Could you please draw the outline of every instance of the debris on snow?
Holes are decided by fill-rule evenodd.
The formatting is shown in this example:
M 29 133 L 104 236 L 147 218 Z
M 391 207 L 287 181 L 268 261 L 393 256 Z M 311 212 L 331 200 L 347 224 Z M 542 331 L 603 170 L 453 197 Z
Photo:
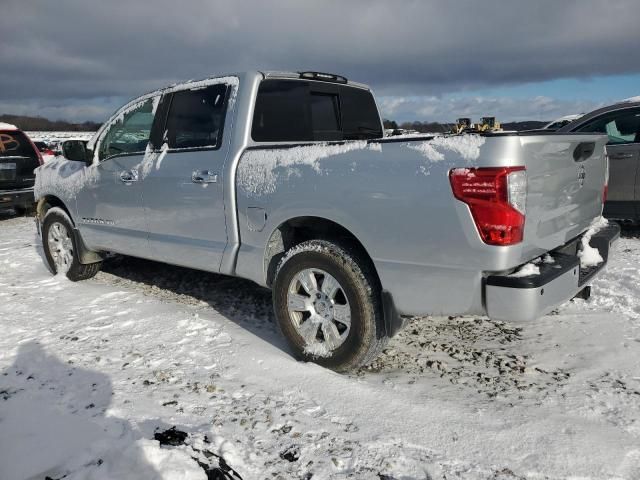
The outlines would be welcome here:
M 49 275 L 42 261 L 31 218 L 0 219 L 0 314 L 4 334 L 0 338 L 0 479 L 41 478 L 205 478 L 223 466 L 218 454 L 246 478 L 443 478 L 638 478 L 640 458 L 638 451 L 640 381 L 637 374 L 640 297 L 639 272 L 640 238 L 623 238 L 613 247 L 608 269 L 594 280 L 592 299 L 570 302 L 528 326 L 517 326 L 476 316 L 414 318 L 368 368 L 342 375 L 292 359 L 276 331 L 269 292 L 251 282 L 116 255 L 105 260 L 103 271 L 89 281 L 74 284 Z M 163 446 L 153 438 L 156 426 L 164 430 L 174 425 L 189 435 L 183 446 Z M 37 341 L 48 354 L 41 360 L 25 345 Z M 294 444 L 299 455 L 296 461 L 280 458 Z

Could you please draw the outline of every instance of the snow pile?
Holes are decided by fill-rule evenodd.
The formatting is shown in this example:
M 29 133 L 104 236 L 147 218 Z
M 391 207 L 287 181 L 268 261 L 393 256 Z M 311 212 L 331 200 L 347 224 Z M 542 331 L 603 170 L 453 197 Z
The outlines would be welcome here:
M 18 128 L 14 125 L 8 123 L 0 122 L 0 130 L 17 130 Z
M 621 103 L 629 103 L 640 102 L 640 96 L 635 96 L 623 100 Z
M 325 343 L 316 342 L 311 344 L 307 344 L 304 349 L 304 353 L 313 357 L 328 357 L 331 355 L 331 351 L 330 351 Z
M 452 152 L 460 156 L 467 161 L 471 161 L 477 159 L 480 153 L 480 148 L 485 142 L 485 137 L 477 135 L 469 134 L 470 135 L 450 136 L 437 137 L 432 140 L 418 143 L 411 143 L 406 145 L 411 149 L 419 151 L 426 158 L 431 162 L 438 162 L 444 160 L 447 152 Z
M 48 143 L 66 140 L 81 140 L 88 141 L 97 133 L 93 131 L 27 131 L 26 134 L 34 141 L 43 141 Z
M 96 278 L 73 284 L 47 272 L 31 218 L 0 218 L 0 479 L 158 479 L 205 478 L 196 467 L 208 451 L 220 456 L 244 478 L 325 479 L 355 478 L 456 479 L 639 479 L 640 381 L 638 374 L 640 311 L 640 238 L 621 238 L 611 255 L 607 271 L 595 279 L 591 300 L 567 302 L 558 312 L 523 327 L 476 316 L 416 318 L 392 340 L 373 366 L 344 376 L 292 358 L 274 323 L 270 292 L 251 282 L 127 257 L 110 257 Z M 189 434 L 183 445 L 158 445 L 154 434 L 173 426 Z
M 511 277 L 516 277 L 516 278 L 532 276 L 541 274 L 538 265 L 531 262 L 526 264 L 521 267 L 515 272 L 509 275 Z
M 88 167 L 84 162 L 69 161 L 63 157 L 55 157 L 36 169 L 36 173 L 34 191 L 35 198 L 38 199 L 47 194 L 52 194 L 57 196 L 64 200 L 73 199 L 79 192 L 83 188 L 87 185 L 96 183 L 99 178 L 99 174 L 96 163 Z
M 578 253 L 580 260 L 580 264 L 582 268 L 596 266 L 604 261 L 598 250 L 590 245 L 590 242 L 593 235 L 608 225 L 608 220 L 601 216 L 594 220 L 582 238 L 581 243 L 582 248 Z
M 365 141 L 351 141 L 341 144 L 331 144 L 323 143 L 287 148 L 247 150 L 243 155 L 237 170 L 237 181 L 240 188 L 248 195 L 257 196 L 274 193 L 277 187 L 278 180 L 282 178 L 288 179 L 292 174 L 299 174 L 295 167 L 308 166 L 319 175 L 323 173 L 319 165 L 319 160 L 330 157 L 344 154 L 351 151 L 369 149 L 373 151 L 382 151 L 382 145 L 375 143 L 369 144 Z

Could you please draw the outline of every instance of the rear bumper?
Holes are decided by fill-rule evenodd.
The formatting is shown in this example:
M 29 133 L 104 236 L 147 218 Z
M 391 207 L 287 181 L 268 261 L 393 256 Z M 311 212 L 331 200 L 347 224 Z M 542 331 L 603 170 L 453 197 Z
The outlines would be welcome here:
M 0 209 L 3 209 L 16 207 L 29 208 L 35 203 L 34 192 L 33 186 L 29 188 L 10 190 L 0 190 Z
M 590 245 L 598 250 L 604 261 L 595 267 L 581 268 L 579 259 L 577 255 L 581 237 L 550 253 L 555 262 L 539 264 L 540 274 L 526 277 L 513 277 L 506 275 L 493 275 L 486 277 L 484 282 L 486 309 L 489 318 L 508 321 L 532 321 L 542 316 L 573 297 L 584 288 L 587 284 L 607 263 L 610 246 L 620 236 L 620 228 L 616 223 L 612 223 L 592 236 Z

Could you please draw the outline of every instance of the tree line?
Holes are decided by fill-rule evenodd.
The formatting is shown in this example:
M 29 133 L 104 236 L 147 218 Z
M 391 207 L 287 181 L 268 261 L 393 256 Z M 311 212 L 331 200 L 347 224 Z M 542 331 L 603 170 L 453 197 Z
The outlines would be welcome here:
M 102 123 L 88 121 L 80 123 L 74 123 L 62 120 L 58 120 L 52 121 L 46 118 L 20 115 L 2 114 L 0 117 L 0 122 L 3 122 L 15 125 L 22 130 L 29 131 L 97 131 Z

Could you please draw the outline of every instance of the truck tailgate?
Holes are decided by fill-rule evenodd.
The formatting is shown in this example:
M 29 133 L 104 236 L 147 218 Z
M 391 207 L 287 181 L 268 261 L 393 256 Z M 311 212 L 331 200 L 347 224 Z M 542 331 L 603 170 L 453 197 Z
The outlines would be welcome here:
M 607 140 L 606 136 L 595 134 L 537 134 L 520 136 L 521 147 L 527 173 L 528 187 L 524 236 L 524 243 L 531 248 L 530 253 L 535 254 L 537 250 L 550 250 L 562 245 L 586 230 L 594 219 L 601 215 L 605 180 L 607 173 L 607 161 L 604 149 Z

